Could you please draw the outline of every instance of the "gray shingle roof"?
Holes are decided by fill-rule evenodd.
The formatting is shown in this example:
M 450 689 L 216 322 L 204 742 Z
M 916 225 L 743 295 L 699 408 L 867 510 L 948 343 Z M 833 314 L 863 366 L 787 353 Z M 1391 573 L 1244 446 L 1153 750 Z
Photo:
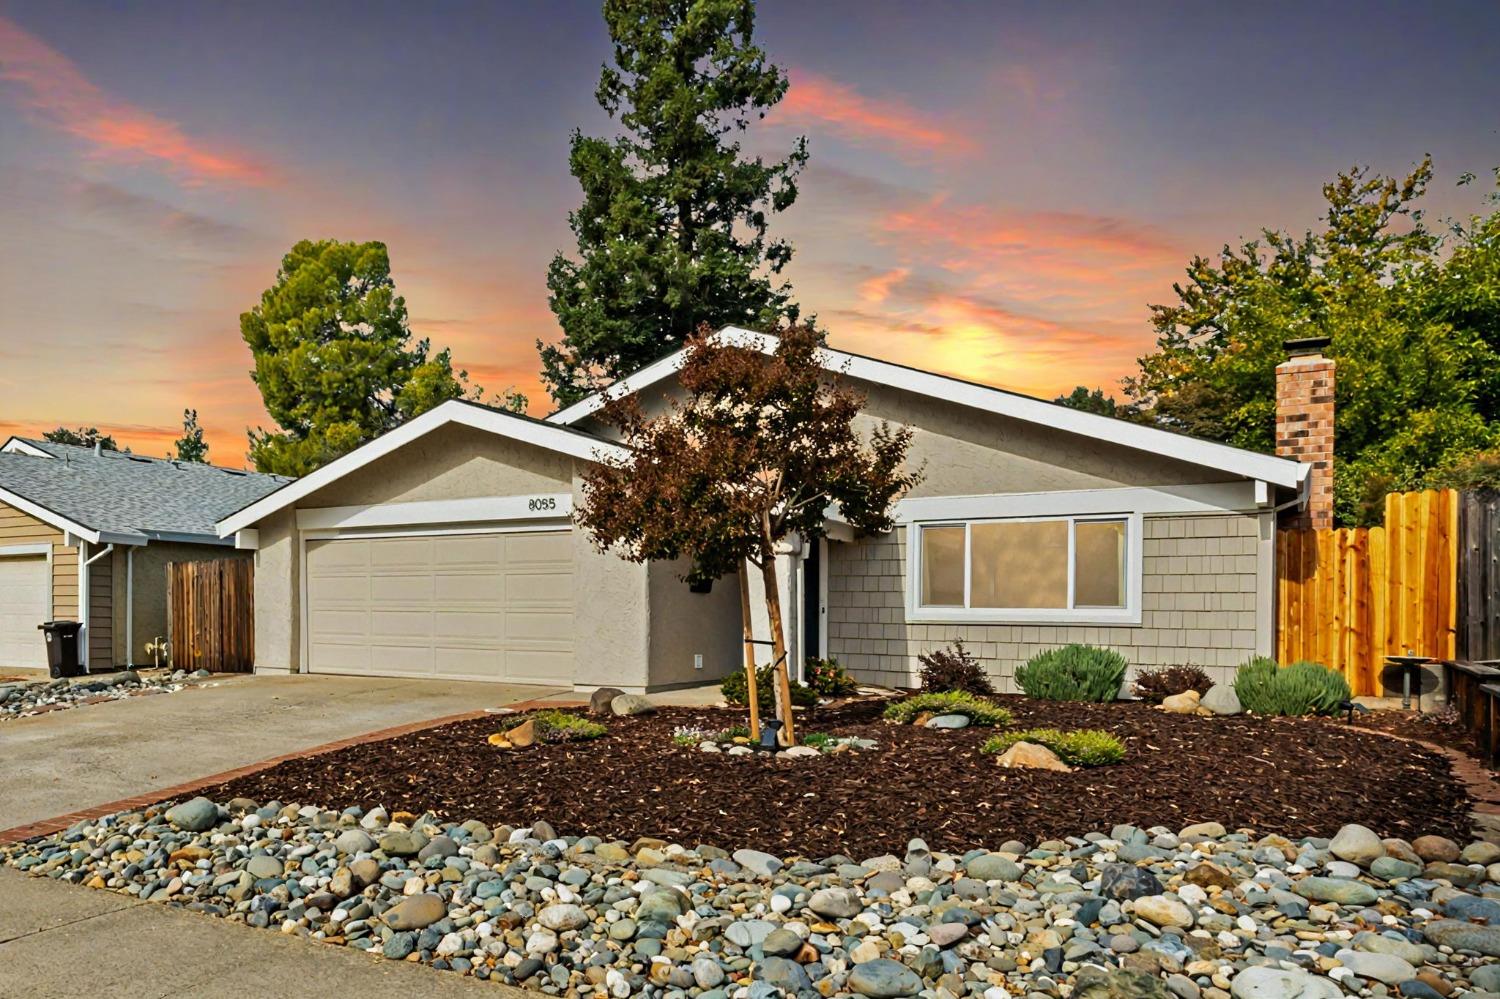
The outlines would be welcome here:
M 96 455 L 92 449 L 20 437 L 27 444 L 52 456 L 47 458 L 33 454 L 0 452 L 0 488 L 91 530 L 120 535 L 186 535 L 217 539 L 215 522 L 291 481 L 283 477 L 109 451 Z

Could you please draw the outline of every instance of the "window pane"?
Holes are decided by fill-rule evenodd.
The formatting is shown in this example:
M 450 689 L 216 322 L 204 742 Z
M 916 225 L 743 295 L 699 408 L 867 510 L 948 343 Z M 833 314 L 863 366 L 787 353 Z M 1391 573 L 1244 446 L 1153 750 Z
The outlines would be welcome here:
M 1125 563 L 1126 525 L 1124 521 L 1080 521 L 1075 524 L 1075 607 L 1125 607 Z
M 945 606 L 962 607 L 964 603 L 964 547 L 965 529 L 961 526 L 921 527 L 922 590 L 921 604 L 925 606 Z
M 1067 573 L 1068 521 L 1043 521 L 975 524 L 971 526 L 972 552 L 971 606 L 991 608 L 1067 608 Z

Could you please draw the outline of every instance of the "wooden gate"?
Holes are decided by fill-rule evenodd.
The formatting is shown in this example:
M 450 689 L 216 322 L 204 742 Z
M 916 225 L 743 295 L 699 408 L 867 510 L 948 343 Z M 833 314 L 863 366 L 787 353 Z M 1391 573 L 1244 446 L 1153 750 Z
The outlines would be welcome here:
M 253 559 L 221 559 L 212 561 L 172 562 L 168 564 L 169 635 L 171 660 L 174 667 L 191 670 L 206 669 L 212 672 L 251 672 L 254 659 Z
M 1500 660 L 1500 493 L 1463 493 L 1460 503 L 1460 565 L 1458 658 L 1474 661 Z
M 1284 663 L 1310 659 L 1344 672 L 1355 695 L 1380 695 L 1384 656 L 1408 653 L 1446 659 L 1456 656 L 1458 596 L 1458 492 L 1426 491 L 1387 495 L 1384 527 L 1278 531 L 1277 540 L 1277 660 Z

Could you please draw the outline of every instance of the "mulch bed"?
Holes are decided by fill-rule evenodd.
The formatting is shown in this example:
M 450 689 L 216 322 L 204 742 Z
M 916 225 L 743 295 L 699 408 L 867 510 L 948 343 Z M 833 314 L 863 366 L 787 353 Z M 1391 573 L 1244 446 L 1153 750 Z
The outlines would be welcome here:
M 432 811 L 448 819 L 520 824 L 546 818 L 560 833 L 630 840 L 647 834 L 691 846 L 700 842 L 816 857 L 902 852 L 909 838 L 922 837 L 934 849 L 956 852 L 1016 839 L 1027 842 L 1108 829 L 1119 823 L 1173 828 L 1208 820 L 1294 837 L 1331 835 L 1346 822 L 1361 822 L 1385 836 L 1447 835 L 1466 842 L 1470 799 L 1443 757 L 1403 742 L 1318 719 L 1201 718 L 1166 714 L 1141 704 L 1050 703 L 1011 697 L 1017 727 L 1105 728 L 1125 741 L 1128 755 L 1124 764 L 1069 773 L 1001 769 L 977 748 L 993 730 L 936 731 L 888 725 L 879 720 L 880 704 L 853 703 L 803 721 L 801 730 L 878 739 L 878 749 L 792 761 L 707 754 L 670 741 L 676 726 L 726 727 L 743 721 L 739 712 L 668 707 L 651 716 L 609 720 L 610 735 L 590 743 L 544 745 L 517 751 L 496 750 L 483 740 L 508 720 L 476 719 L 288 762 L 201 792 L 220 801 L 239 796 L 265 801 Z
M 1355 727 L 1388 733 L 1445 747 L 1482 760 L 1484 754 L 1478 738 L 1458 721 L 1455 716 L 1436 711 L 1419 714 L 1414 711 L 1400 710 L 1378 710 L 1365 714 L 1355 714 Z

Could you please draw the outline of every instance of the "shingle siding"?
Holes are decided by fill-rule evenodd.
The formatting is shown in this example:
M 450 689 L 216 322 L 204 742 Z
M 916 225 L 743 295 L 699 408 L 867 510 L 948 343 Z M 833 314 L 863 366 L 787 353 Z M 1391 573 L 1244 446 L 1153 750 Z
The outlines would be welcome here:
M 1255 515 L 1148 516 L 1144 518 L 1142 624 L 1128 626 L 945 624 L 908 624 L 905 619 L 906 549 L 904 530 L 850 544 L 830 544 L 828 566 L 829 653 L 861 681 L 903 687 L 916 685 L 917 655 L 961 638 L 970 652 L 980 658 L 1000 691 L 1015 691 L 1014 670 L 1036 652 L 1075 642 L 1107 646 L 1124 654 L 1133 668 L 1183 663 L 1202 665 L 1217 680 L 1230 678 L 1235 667 L 1256 653 L 1257 597 L 1262 583 L 1258 545 L 1259 523 Z

